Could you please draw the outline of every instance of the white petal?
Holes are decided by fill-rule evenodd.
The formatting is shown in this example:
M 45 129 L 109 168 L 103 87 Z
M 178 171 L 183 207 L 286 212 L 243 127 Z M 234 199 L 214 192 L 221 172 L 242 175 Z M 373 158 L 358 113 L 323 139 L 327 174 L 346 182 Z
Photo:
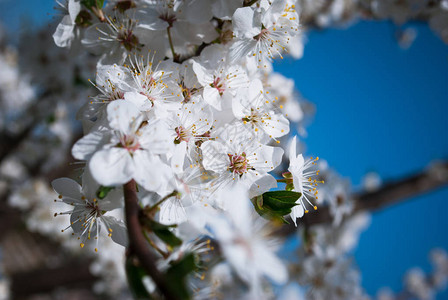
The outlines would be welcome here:
M 236 63 L 247 56 L 247 55 L 255 49 L 257 42 L 256 40 L 252 39 L 250 40 L 235 40 L 231 46 L 229 50 L 229 62 L 232 63 Z
M 105 132 L 98 131 L 94 131 L 86 135 L 76 142 L 72 148 L 72 153 L 73 157 L 79 160 L 89 160 L 94 153 L 100 149 L 105 145 L 108 140 L 108 137 Z
M 134 177 L 137 183 L 144 187 L 146 190 L 151 191 L 159 192 L 163 189 L 173 176 L 172 172 L 170 167 L 161 161 L 161 160 L 158 156 L 152 155 L 147 151 L 140 150 L 135 152 L 134 155 L 135 172 Z
M 273 147 L 264 145 L 260 145 L 260 147 L 256 149 L 256 155 L 251 155 L 249 159 L 250 159 L 250 164 L 255 167 L 257 171 L 262 172 L 269 172 L 276 168 L 281 162 L 284 151 L 281 147 Z
M 227 149 L 224 145 L 219 142 L 215 141 L 205 141 L 201 146 L 203 154 L 203 165 L 206 170 L 210 170 L 219 173 L 226 171 L 229 164 L 229 160 L 227 154 Z
M 299 218 L 303 217 L 304 213 L 304 209 L 300 202 L 296 202 L 296 203 L 300 203 L 299 204 L 293 207 L 291 212 L 290 214 L 291 218 L 296 226 L 297 226 L 296 219 Z
M 277 182 L 275 178 L 271 175 L 270 174 L 266 174 L 255 182 L 250 188 L 249 193 L 249 198 L 252 199 L 252 198 L 262 194 L 272 189 L 277 187 Z
M 71 19 L 73 23 L 75 22 L 78 15 L 81 9 L 81 5 L 80 0 L 69 0 L 68 3 L 68 11 Z
M 284 11 L 285 7 L 286 9 L 287 0 L 278 0 L 274 1 L 266 12 L 263 16 L 262 21 L 263 25 L 268 28 L 272 26 L 277 22 L 280 16 Z
M 259 268 L 261 272 L 273 281 L 278 284 L 285 284 L 288 278 L 288 274 L 287 270 L 285 266 L 282 262 L 275 254 L 264 248 L 266 245 L 260 245 L 257 247 L 253 247 L 255 248 L 256 256 L 257 268 Z
M 284 116 L 280 114 L 276 114 L 272 111 L 270 114 L 270 118 L 264 120 L 263 127 L 266 133 L 270 136 L 276 138 L 283 136 L 289 133 L 290 128 L 289 126 L 289 122 Z
M 135 13 L 135 18 L 141 20 L 138 26 L 152 31 L 155 30 L 165 30 L 169 26 L 168 22 L 165 21 L 160 18 L 160 13 L 153 9 L 146 9 L 144 10 L 138 10 L 136 14 Z
M 234 33 L 237 37 L 241 37 L 252 38 L 261 32 L 261 28 L 254 25 L 254 10 L 248 6 L 243 8 L 238 8 L 235 12 L 232 18 L 232 22 L 234 31 Z
M 89 166 L 92 175 L 97 182 L 105 186 L 112 186 L 126 183 L 132 179 L 134 171 L 132 158 L 128 152 L 128 151 L 122 148 L 115 148 L 100 150 L 93 155 L 90 161 Z
M 116 100 L 107 105 L 107 115 L 110 126 L 114 129 L 119 131 L 124 134 L 129 135 L 134 134 L 136 130 L 140 124 L 142 120 L 142 116 L 139 109 L 133 104 L 124 100 Z
M 209 86 L 205 86 L 203 90 L 203 97 L 205 102 L 209 104 L 217 110 L 221 110 L 222 108 L 222 104 L 223 100 L 217 89 Z
M 55 192 L 64 197 L 68 197 L 74 199 L 81 199 L 82 195 L 81 186 L 75 181 L 71 179 L 67 178 L 59 178 L 51 182 L 53 188 Z
M 116 243 L 126 247 L 128 246 L 128 238 L 127 229 L 123 221 L 117 219 L 111 216 L 103 216 L 102 218 L 106 219 L 107 224 L 109 225 L 112 230 L 111 235 L 112 240 Z M 109 228 L 107 228 L 107 229 L 110 233 Z
M 238 231 L 240 235 L 247 237 L 251 235 L 252 224 L 251 213 L 252 208 L 249 200 L 247 190 L 244 186 L 240 185 L 236 185 L 228 190 L 222 190 L 220 197 L 224 197 L 223 204 L 223 208 L 228 211 L 231 218 L 235 227 Z
M 183 172 L 184 168 L 184 162 L 187 149 L 187 143 L 185 142 L 181 142 L 181 143 L 175 146 L 171 160 L 171 167 L 176 174 L 179 174 Z
M 74 38 L 74 32 L 75 24 L 71 21 L 70 16 L 67 15 L 66 14 L 58 25 L 54 34 L 53 33 L 53 37 L 55 44 L 59 47 L 70 47 L 71 43 Z
M 96 196 L 97 191 L 100 186 L 94 179 L 90 172 L 89 168 L 85 168 L 82 177 L 82 192 L 85 197 L 90 200 L 92 200 L 97 197 Z
M 210 0 L 194 0 L 192 1 L 185 1 L 182 11 L 182 17 L 186 19 L 189 22 L 195 24 L 201 24 L 206 23 L 211 20 L 213 16 L 211 11 Z
M 242 6 L 243 1 L 241 0 L 218 0 L 213 3 L 212 7 L 212 11 L 215 17 L 222 20 L 231 20 L 231 18 L 236 9 Z
M 150 102 L 148 98 L 148 97 L 139 93 L 135 92 L 126 92 L 124 95 L 124 99 L 129 102 L 133 104 L 142 111 L 147 111 L 151 110 L 152 106 L 151 100 Z
M 297 138 L 298 137 L 294 136 L 291 142 L 289 150 L 289 158 L 290 162 L 295 161 L 297 156 L 296 154 Z
M 200 84 L 204 86 L 208 86 L 209 84 L 213 83 L 213 76 L 210 71 L 209 71 L 203 66 L 199 63 L 193 60 L 192 63 L 192 67 L 195 73 Z
M 179 199 L 175 198 L 165 201 L 160 207 L 159 218 L 159 222 L 166 225 L 177 224 L 187 221 L 187 217 L 185 209 Z

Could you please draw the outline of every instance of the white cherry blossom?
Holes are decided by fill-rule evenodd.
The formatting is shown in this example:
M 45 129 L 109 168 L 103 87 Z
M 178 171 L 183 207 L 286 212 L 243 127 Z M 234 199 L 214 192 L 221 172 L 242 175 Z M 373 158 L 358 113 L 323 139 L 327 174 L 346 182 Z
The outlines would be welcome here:
M 317 187 L 318 183 L 323 183 L 323 181 L 319 181 L 314 177 L 319 174 L 319 171 L 310 170 L 315 166 L 315 162 L 320 158 L 310 159 L 305 161 L 302 154 L 296 154 L 296 137 L 294 137 L 290 146 L 289 155 L 290 165 L 288 169 L 293 182 L 294 190 L 301 193 L 300 198 L 296 201 L 297 205 L 292 208 L 291 217 L 297 227 L 296 219 L 301 218 L 304 214 L 309 212 L 306 206 L 310 206 L 315 210 L 317 210 L 317 206 L 310 201 L 314 198 L 317 199 L 318 192 Z
M 53 181 L 52 184 L 54 191 L 59 194 L 57 201 L 63 202 L 73 207 L 73 210 L 65 212 L 55 213 L 55 217 L 58 215 L 70 214 L 70 224 L 67 228 L 62 230 L 63 231 L 71 227 L 74 233 L 80 241 L 80 246 L 83 248 L 88 240 L 96 240 L 96 246 L 95 251 L 98 251 L 98 238 L 103 226 L 109 236 L 117 243 L 127 247 L 127 235 L 126 228 L 123 221 L 117 219 L 112 216 L 106 216 L 107 212 L 120 208 L 123 204 L 122 200 L 123 194 L 121 189 L 115 189 L 111 191 L 102 199 L 98 198 L 97 191 L 100 186 L 94 182 L 88 171 L 84 173 L 82 188 L 76 181 L 66 178 L 60 178 Z
M 201 147 L 203 155 L 203 165 L 205 169 L 215 172 L 217 178 L 213 183 L 219 187 L 238 182 L 244 184 L 249 188 L 253 183 L 279 165 L 284 151 L 279 147 L 275 147 L 264 145 L 257 141 L 250 135 L 241 133 L 236 126 L 226 126 L 216 138 L 217 139 L 204 142 Z

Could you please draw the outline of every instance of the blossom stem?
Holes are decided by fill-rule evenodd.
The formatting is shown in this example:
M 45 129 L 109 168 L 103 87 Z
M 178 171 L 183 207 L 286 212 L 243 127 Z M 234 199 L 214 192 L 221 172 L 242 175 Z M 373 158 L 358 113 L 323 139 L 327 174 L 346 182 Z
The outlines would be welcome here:
M 136 256 L 147 273 L 152 279 L 160 291 L 166 299 L 178 299 L 170 288 L 166 279 L 156 266 L 156 257 L 153 252 L 150 251 L 147 245 L 139 219 L 140 211 L 136 189 L 136 184 L 133 179 L 124 185 L 125 211 L 129 241 L 129 253 L 137 255 Z
M 105 17 L 102 9 L 101 8 L 91 7 L 91 10 L 95 15 L 101 22 L 105 22 Z
M 173 43 L 171 35 L 170 26 L 167 27 L 167 31 L 170 47 L 172 53 L 173 59 L 173 61 L 177 62 L 177 54 L 175 52 Z
M 278 179 L 275 181 L 282 183 L 288 183 L 288 180 L 286 179 Z M 290 179 L 289 181 L 291 181 Z
M 164 197 L 151 207 L 148 209 L 146 210 L 149 212 L 153 212 L 159 206 L 164 202 L 170 198 L 177 195 L 178 193 L 175 189 L 174 191 Z
M 158 247 L 151 239 L 145 230 L 143 230 L 143 233 L 145 238 L 150 245 L 161 255 L 166 259 L 169 257 L 169 254 Z

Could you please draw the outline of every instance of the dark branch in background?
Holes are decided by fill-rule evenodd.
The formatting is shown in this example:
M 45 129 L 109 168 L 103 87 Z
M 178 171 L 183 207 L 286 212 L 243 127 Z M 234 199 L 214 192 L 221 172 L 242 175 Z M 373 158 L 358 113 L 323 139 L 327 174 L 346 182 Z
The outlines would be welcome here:
M 157 269 L 156 262 L 157 259 L 154 253 L 149 250 L 148 245 L 143 234 L 143 229 L 140 223 L 140 214 L 141 210 L 138 201 L 136 189 L 136 184 L 134 180 L 132 180 L 124 185 L 125 211 L 129 240 L 129 251 L 130 255 L 134 254 L 138 259 L 141 265 L 152 279 L 160 291 L 164 296 L 165 299 L 171 300 L 178 299 L 170 289 L 165 276 Z
M 89 267 L 90 261 L 75 260 L 57 268 L 46 268 L 28 272 L 11 275 L 11 292 L 15 299 L 28 299 L 29 296 L 34 294 L 51 292 L 56 287 L 63 287 L 75 283 L 79 287 L 91 287 L 98 278 L 90 273 Z
M 369 192 L 353 195 L 355 203 L 353 214 L 363 211 L 375 211 L 383 208 L 429 192 L 448 185 L 448 161 L 437 164 L 428 169 L 414 175 L 398 180 L 387 183 L 377 190 L 373 192 Z M 308 226 L 327 223 L 331 223 L 333 219 L 327 206 L 320 207 L 317 211 L 307 214 L 297 222 Z M 289 235 L 296 231 L 295 225 L 283 226 L 283 227 L 277 231 L 278 234 L 285 235 Z

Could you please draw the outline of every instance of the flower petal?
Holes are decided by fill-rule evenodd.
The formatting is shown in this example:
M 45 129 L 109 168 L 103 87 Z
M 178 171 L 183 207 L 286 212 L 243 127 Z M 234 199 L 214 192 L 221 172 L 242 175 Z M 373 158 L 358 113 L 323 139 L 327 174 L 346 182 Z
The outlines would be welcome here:
M 92 157 L 89 164 L 89 167 L 93 177 L 99 184 L 106 186 L 111 186 L 125 183 L 132 179 L 134 171 L 132 158 L 128 152 L 128 151 L 122 148 L 114 148 L 106 149 L 96 152 Z

